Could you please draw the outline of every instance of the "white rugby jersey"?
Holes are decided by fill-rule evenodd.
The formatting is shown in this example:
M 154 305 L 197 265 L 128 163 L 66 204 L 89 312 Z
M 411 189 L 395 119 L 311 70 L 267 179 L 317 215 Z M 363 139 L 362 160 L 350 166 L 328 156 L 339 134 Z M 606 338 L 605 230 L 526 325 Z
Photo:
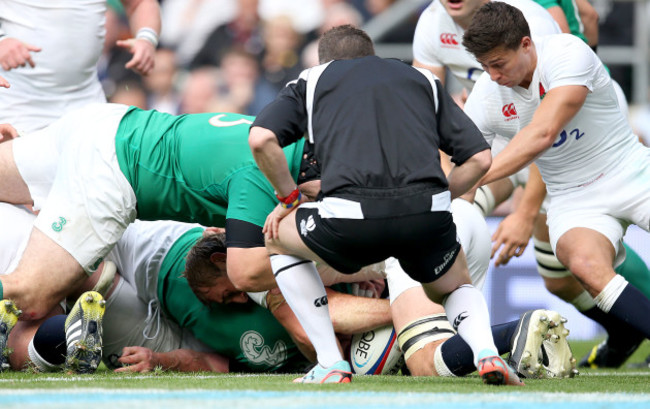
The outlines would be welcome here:
M 97 75 L 97 63 L 104 44 L 106 0 L 0 0 L 0 30 L 9 36 L 43 49 L 39 52 L 31 53 L 35 68 L 28 66 L 0 72 L 11 84 L 10 89 L 3 89 L 0 98 L 0 122 L 11 122 L 19 131 L 30 132 L 42 128 L 73 108 L 80 107 L 91 102 L 107 102 Z
M 512 88 L 500 86 L 486 73 L 480 77 L 465 105 L 465 111 L 478 127 L 489 143 L 498 135 L 511 140 L 523 127 L 529 124 L 545 93 L 554 88 L 571 85 L 581 85 L 590 89 L 584 105 L 558 136 L 553 146 L 547 150 L 535 161 L 550 193 L 587 184 L 609 171 L 630 161 L 639 145 L 626 119 L 621 112 L 611 78 L 596 55 L 588 46 L 577 37 L 567 34 L 557 34 L 534 41 L 537 52 L 537 64 L 530 87 L 526 89 L 517 86 Z
M 139 296 L 147 298 L 143 301 L 148 302 L 152 299 L 157 299 L 157 283 L 162 264 L 167 254 L 176 241 L 189 230 L 201 226 L 197 224 L 193 224 L 170 221 L 143 221 L 137 220 L 131 224 L 106 258 L 113 261 L 116 265 L 117 269 L 125 280 L 137 289 Z
M 423 12 L 418 21 L 414 37 L 413 48 L 414 59 L 426 65 L 433 66 L 446 66 L 465 88 L 471 90 L 483 70 L 472 54 L 463 47 L 462 40 L 465 30 L 454 22 L 439 0 L 434 0 Z M 531 0 L 504 0 L 504 2 L 520 9 L 524 15 L 530 27 L 532 37 L 536 38 L 542 36 L 560 33 L 559 27 L 552 17 L 543 7 Z
M 2 220 L 2 228 L 0 236 L 0 269 L 0 275 L 6 275 L 13 271 L 17 265 L 21 257 L 32 229 L 36 216 L 23 207 L 0 202 L 0 220 Z

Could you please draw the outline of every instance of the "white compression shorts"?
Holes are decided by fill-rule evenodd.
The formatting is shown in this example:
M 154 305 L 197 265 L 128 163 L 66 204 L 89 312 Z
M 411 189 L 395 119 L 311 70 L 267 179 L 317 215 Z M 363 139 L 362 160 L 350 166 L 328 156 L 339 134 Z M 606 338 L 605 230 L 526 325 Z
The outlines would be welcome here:
M 121 236 L 126 228 L 136 218 L 136 199 L 132 188 L 120 170 L 115 151 L 115 135 L 119 124 L 128 107 L 114 104 L 93 104 L 64 116 L 49 127 L 15 140 L 13 147 L 15 161 L 19 171 L 29 189 L 36 208 L 41 209 L 34 225 L 73 256 L 89 275 L 94 272 L 102 260 Z

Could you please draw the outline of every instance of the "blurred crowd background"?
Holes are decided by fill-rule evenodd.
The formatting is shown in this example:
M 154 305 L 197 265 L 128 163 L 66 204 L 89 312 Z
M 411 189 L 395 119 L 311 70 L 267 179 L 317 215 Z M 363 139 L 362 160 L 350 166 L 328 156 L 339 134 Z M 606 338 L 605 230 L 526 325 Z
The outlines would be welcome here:
M 255 115 L 289 81 L 297 77 L 303 69 L 317 64 L 316 41 L 320 33 L 336 25 L 351 24 L 366 29 L 377 43 L 379 56 L 410 60 L 412 38 L 419 14 L 429 4 L 429 0 L 161 0 L 162 28 L 154 72 L 145 78 L 123 67 L 130 57 L 127 51 L 113 46 L 117 39 L 130 37 L 123 9 L 118 0 L 108 0 L 106 45 L 99 66 L 100 78 L 109 100 L 176 114 L 225 111 Z M 650 8 L 649 0 L 592 0 L 600 16 L 600 40 L 599 55 L 610 68 L 612 76 L 620 83 L 630 103 L 630 122 L 646 144 L 650 144 L 650 94 L 648 69 Z

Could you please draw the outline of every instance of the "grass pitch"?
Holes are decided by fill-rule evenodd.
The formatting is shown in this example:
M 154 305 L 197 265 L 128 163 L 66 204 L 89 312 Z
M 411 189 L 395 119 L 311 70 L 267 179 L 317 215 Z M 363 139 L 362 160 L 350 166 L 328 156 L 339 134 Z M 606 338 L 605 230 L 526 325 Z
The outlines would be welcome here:
M 648 406 L 650 409 L 650 369 L 632 369 L 625 367 L 617 370 L 605 369 L 580 369 L 580 375 L 572 379 L 526 379 L 526 388 L 512 388 L 492 387 L 483 385 L 475 374 L 462 378 L 439 378 L 396 376 L 356 376 L 350 385 L 301 385 L 290 382 L 298 375 L 222 374 L 200 373 L 182 373 L 163 371 L 156 371 L 145 374 L 116 374 L 103 367 L 94 375 L 73 375 L 61 373 L 38 374 L 29 371 L 21 372 L 5 372 L 0 375 L 0 396 L 10 391 L 35 389 L 39 391 L 90 388 L 94 390 L 148 390 L 179 391 L 183 390 L 238 391 L 250 390 L 263 391 L 309 391 L 423 393 L 509 393 L 515 391 L 519 393 L 542 392 L 587 394 L 592 393 L 610 393 L 643 394 L 648 398 Z M 588 352 L 595 342 L 570 342 L 577 360 Z M 628 362 L 642 362 L 650 353 L 650 341 L 645 341 Z

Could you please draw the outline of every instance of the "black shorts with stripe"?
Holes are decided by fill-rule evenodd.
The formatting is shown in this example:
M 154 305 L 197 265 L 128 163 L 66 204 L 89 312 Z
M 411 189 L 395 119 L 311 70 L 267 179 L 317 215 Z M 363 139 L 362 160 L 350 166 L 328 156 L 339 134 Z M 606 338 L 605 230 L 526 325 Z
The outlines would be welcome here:
M 343 273 L 350 274 L 356 272 L 365 266 L 393 257 L 397 258 L 405 272 L 416 281 L 427 283 L 434 281 L 446 273 L 453 264 L 460 250 L 460 245 L 457 240 L 456 229 L 451 213 L 447 211 L 438 211 L 398 217 L 370 219 L 321 218 L 317 208 L 309 207 L 296 209 L 296 226 L 302 240 L 308 247 L 330 266 Z

